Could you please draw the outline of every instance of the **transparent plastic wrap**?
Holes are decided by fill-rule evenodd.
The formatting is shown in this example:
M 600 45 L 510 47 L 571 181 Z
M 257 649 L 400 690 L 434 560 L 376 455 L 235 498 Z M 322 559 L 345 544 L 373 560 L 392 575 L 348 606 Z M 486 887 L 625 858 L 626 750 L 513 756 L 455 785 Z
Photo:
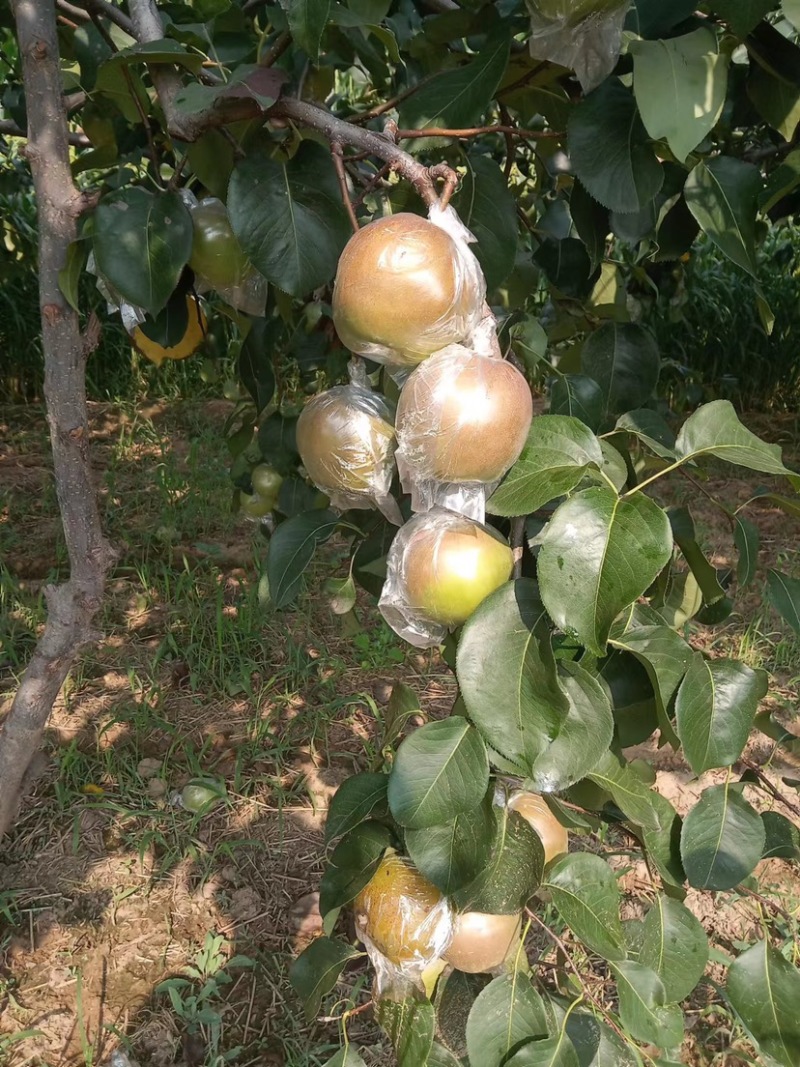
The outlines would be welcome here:
M 146 313 L 144 308 L 128 303 L 106 280 L 98 271 L 94 255 L 92 251 L 87 258 L 86 269 L 87 273 L 93 274 L 97 277 L 96 287 L 106 301 L 108 314 L 112 314 L 118 311 L 127 332 L 133 335 L 134 329 L 146 321 Z
M 550 61 L 574 70 L 585 93 L 597 87 L 614 70 L 620 53 L 623 26 L 631 0 L 525 0 L 531 21 L 530 53 L 533 58 Z
M 451 207 L 431 206 L 428 220 L 406 212 L 369 223 L 350 239 L 339 261 L 333 295 L 333 319 L 341 341 L 353 352 L 397 369 L 413 367 L 447 344 L 467 340 L 481 321 L 485 307 L 486 284 L 479 263 L 468 245 L 476 240 Z
M 249 261 L 232 229 L 225 205 L 218 198 L 208 198 L 198 201 L 190 191 L 184 191 L 184 199 L 191 213 L 194 230 L 192 250 L 189 265 L 194 272 L 196 290 L 202 293 L 213 289 L 231 306 L 250 315 L 259 316 L 264 315 L 268 283 Z
M 512 364 L 497 356 L 482 354 L 460 345 L 451 345 L 436 353 L 414 370 L 403 387 L 397 409 L 396 426 L 398 446 L 396 458 L 404 491 L 411 494 L 413 511 L 424 512 L 438 504 L 483 522 L 486 500 L 502 477 L 519 457 L 527 437 L 533 414 L 531 393 L 525 378 Z
M 297 424 L 297 446 L 305 469 L 316 486 L 329 497 L 333 506 L 343 510 L 377 508 L 393 523 L 400 526 L 402 519 L 397 503 L 390 493 L 395 466 L 394 456 L 396 444 L 392 408 L 384 398 L 362 385 L 353 383 L 335 387 L 314 397 L 305 405 Z
M 366 948 L 375 972 L 376 995 L 401 992 L 406 984 L 425 989 L 428 977 L 444 968 L 442 957 L 452 937 L 454 917 L 447 898 L 421 875 L 409 860 L 397 854 L 389 853 L 384 857 L 371 880 L 355 899 L 353 907 L 357 935 Z
M 392 629 L 415 647 L 426 648 L 441 644 L 448 630 L 465 622 L 484 599 L 510 578 L 513 566 L 513 553 L 506 541 L 493 529 L 466 516 L 435 506 L 430 511 L 415 516 L 401 528 L 391 545 L 387 559 L 387 575 L 379 602 L 380 611 Z

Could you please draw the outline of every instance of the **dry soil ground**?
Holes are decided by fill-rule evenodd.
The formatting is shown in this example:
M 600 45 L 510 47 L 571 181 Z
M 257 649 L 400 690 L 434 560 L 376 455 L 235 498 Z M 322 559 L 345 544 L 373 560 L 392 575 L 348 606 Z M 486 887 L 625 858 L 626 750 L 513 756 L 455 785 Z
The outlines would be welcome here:
M 118 1046 L 143 1067 L 215 1065 L 236 1048 L 235 1063 L 301 1067 L 323 1064 L 337 1045 L 336 1022 L 305 1023 L 287 985 L 286 965 L 318 928 L 314 897 L 323 853 L 322 829 L 328 801 L 341 778 L 374 758 L 391 683 L 399 678 L 415 688 L 428 717 L 448 711 L 455 692 L 449 671 L 433 656 L 408 650 L 387 630 L 366 598 L 345 622 L 329 611 L 318 570 L 295 609 L 275 616 L 260 598 L 259 575 L 265 547 L 256 527 L 230 514 L 220 405 L 152 407 L 125 410 L 95 405 L 92 421 L 94 455 L 104 521 L 121 554 L 101 622 L 105 639 L 83 657 L 56 707 L 31 793 L 0 856 L 0 1063 L 56 1066 L 105 1064 Z M 65 564 L 41 413 L 21 408 L 0 412 L 0 714 L 7 709 L 15 681 L 43 621 L 42 586 Z M 765 567 L 776 564 L 795 573 L 798 522 L 769 507 L 757 506 L 763 551 L 756 585 L 722 627 L 694 629 L 692 642 L 714 653 L 739 655 L 772 671 L 771 705 L 787 722 L 795 716 L 800 650 L 776 616 L 761 605 Z M 733 1065 L 747 1062 L 748 1044 L 707 982 L 692 1004 L 684 1062 Z M 693 893 L 689 903 L 719 942 L 730 945 L 754 932 L 760 920 L 758 900 L 737 894 L 719 894 L 715 903 Z M 664 500 L 691 503 L 706 546 L 718 567 L 733 561 L 729 525 L 696 487 L 677 479 L 664 488 Z M 683 810 L 715 776 L 698 781 L 667 749 L 651 754 L 660 788 Z M 787 861 L 770 860 L 761 872 L 796 934 L 800 892 L 798 873 Z M 176 792 L 200 774 L 224 781 L 228 799 L 203 818 L 175 805 Z M 800 777 L 789 756 L 775 757 L 770 740 L 757 734 L 745 754 L 773 777 Z M 366 1013 L 353 1020 L 350 1033 L 374 1067 L 392 1060 Z M 704 486 L 735 506 L 752 496 L 764 479 L 719 475 Z M 755 428 L 797 453 L 795 425 L 767 420 Z M 338 994 L 367 1000 L 367 978 L 356 968 Z M 194 964 L 193 980 L 170 994 L 158 985 Z M 624 887 L 647 876 L 620 851 Z M 344 548 L 332 546 L 324 574 L 343 573 Z M 332 996 L 324 1006 L 330 1016 L 342 1008 Z

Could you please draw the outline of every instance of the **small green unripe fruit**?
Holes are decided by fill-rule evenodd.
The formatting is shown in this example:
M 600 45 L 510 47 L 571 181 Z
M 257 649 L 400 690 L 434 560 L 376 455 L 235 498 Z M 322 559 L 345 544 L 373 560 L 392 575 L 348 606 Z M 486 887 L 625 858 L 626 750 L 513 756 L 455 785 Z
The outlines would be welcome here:
M 361 229 L 349 241 L 339 261 L 333 296 L 333 320 L 341 341 L 354 353 L 411 366 L 452 342 L 463 340 L 472 326 L 484 300 L 480 272 L 467 265 L 454 240 L 444 230 L 425 219 L 407 212 L 374 221 Z
M 349 385 L 335 387 L 311 399 L 300 415 L 296 430 L 297 447 L 307 473 L 318 488 L 328 495 L 372 495 L 381 486 L 385 492 L 391 479 L 395 446 L 395 435 L 390 408 L 381 397 L 359 386 Z
M 277 502 L 278 494 L 284 479 L 276 469 L 266 464 L 259 464 L 251 471 L 251 480 L 254 492 L 269 501 L 270 501 L 273 509 Z
M 220 200 L 201 201 L 191 212 L 193 225 L 193 241 L 189 265 L 193 271 L 215 289 L 223 289 L 239 285 L 252 269 L 231 227 L 226 207 Z
M 451 941 L 443 955 L 447 962 L 457 970 L 467 973 L 483 973 L 494 969 L 503 963 L 519 940 L 521 925 L 521 915 L 495 915 L 478 912 L 467 912 L 457 916 Z
M 514 794 L 509 800 L 507 809 L 517 812 L 525 819 L 540 838 L 544 847 L 545 864 L 568 851 L 568 834 L 566 828 L 557 820 L 540 794 L 524 791 Z
M 263 496 L 257 492 L 252 494 L 240 493 L 239 504 L 241 512 L 250 518 L 257 519 L 264 518 L 272 512 L 275 506 L 275 499 Z
M 419 529 L 412 533 L 403 557 L 401 578 L 409 606 L 424 619 L 447 626 L 456 626 L 466 621 L 485 598 L 509 579 L 513 566 L 513 554 L 507 543 L 490 528 L 455 513 L 439 515 L 440 522 L 426 522 L 427 516 L 420 516 Z
M 455 483 L 491 483 L 499 480 L 518 458 L 525 443 L 532 418 L 532 399 L 530 389 L 523 375 L 507 361 L 477 354 L 459 345 L 451 345 L 424 362 L 411 375 L 403 388 L 398 405 L 396 424 L 400 454 L 420 477 Z

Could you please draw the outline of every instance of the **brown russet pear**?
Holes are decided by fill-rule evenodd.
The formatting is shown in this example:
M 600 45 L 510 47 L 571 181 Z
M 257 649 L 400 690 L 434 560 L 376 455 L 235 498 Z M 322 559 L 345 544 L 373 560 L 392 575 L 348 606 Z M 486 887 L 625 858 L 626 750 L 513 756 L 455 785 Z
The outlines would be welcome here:
M 544 847 L 546 863 L 568 851 L 568 834 L 566 828 L 557 820 L 541 795 L 532 792 L 524 791 L 515 794 L 509 799 L 508 809 L 519 813 L 539 836 Z
M 415 365 L 437 350 L 466 337 L 484 300 L 480 271 L 467 262 L 455 241 L 444 229 L 412 213 L 401 213 L 374 221 L 358 231 L 347 244 L 339 261 L 333 295 L 333 320 L 340 339 L 351 351 L 368 357 L 404 365 Z
M 434 355 L 414 370 L 403 388 L 397 409 L 396 428 L 400 452 L 408 466 L 421 477 L 455 483 L 490 483 L 499 481 L 520 455 L 530 428 L 533 412 L 531 391 L 523 375 L 506 360 L 477 354 L 459 345 L 452 345 Z
M 310 479 L 325 493 L 368 494 L 375 490 L 376 483 L 392 466 L 396 441 L 391 410 L 383 398 L 360 386 L 349 385 L 335 387 L 312 398 L 303 409 L 297 424 L 297 448 Z
M 498 915 L 476 912 L 467 912 L 457 916 L 451 941 L 443 955 L 447 962 L 457 970 L 467 973 L 483 973 L 493 970 L 504 962 L 519 940 L 521 928 L 521 918 L 520 914 Z

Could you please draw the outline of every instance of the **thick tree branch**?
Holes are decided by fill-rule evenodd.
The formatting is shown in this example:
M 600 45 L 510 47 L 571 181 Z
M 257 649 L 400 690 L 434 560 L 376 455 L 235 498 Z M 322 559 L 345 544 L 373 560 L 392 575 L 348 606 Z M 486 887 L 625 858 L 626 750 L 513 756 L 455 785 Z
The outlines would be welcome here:
M 12 0 L 23 72 L 28 118 L 27 156 L 33 174 L 38 210 L 40 299 L 45 367 L 44 389 L 54 465 L 55 481 L 70 566 L 70 578 L 65 584 L 45 588 L 49 618 L 18 688 L 0 738 L 0 837 L 10 828 L 17 810 L 26 771 L 40 743 L 52 706 L 81 646 L 96 638 L 90 623 L 101 602 L 106 574 L 115 556 L 103 536 L 91 473 L 85 386 L 86 351 L 77 316 L 61 293 L 58 277 L 70 243 L 76 236 L 76 219 L 84 203 L 71 179 L 67 119 L 62 99 L 55 8 L 48 0 Z
M 132 37 L 134 36 L 132 20 L 119 8 L 108 0 L 84 0 L 87 10 L 92 14 L 106 18 Z

